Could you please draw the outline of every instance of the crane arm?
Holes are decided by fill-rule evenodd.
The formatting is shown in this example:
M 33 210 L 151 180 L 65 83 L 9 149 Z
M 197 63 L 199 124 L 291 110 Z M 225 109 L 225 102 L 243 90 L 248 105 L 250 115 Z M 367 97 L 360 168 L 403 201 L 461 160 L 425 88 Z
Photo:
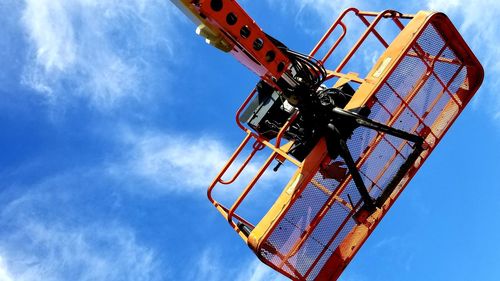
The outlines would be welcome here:
M 223 51 L 231 53 L 235 58 L 264 80 L 270 84 L 275 84 L 285 73 L 289 71 L 290 64 L 290 60 L 280 47 L 278 42 L 267 35 L 236 1 L 208 0 L 170 0 L 177 6 L 190 18 L 198 25 L 196 33 L 206 39 L 206 42 Z

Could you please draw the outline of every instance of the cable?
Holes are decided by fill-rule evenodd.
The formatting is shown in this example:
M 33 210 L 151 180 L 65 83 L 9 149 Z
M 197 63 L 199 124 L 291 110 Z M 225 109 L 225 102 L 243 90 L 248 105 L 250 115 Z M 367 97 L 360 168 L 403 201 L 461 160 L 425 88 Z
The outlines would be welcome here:
M 325 80 L 327 76 L 326 70 L 321 62 L 314 58 L 309 56 L 292 50 L 278 40 L 269 35 L 266 34 L 267 36 L 279 50 L 283 52 L 291 61 L 291 65 L 290 69 L 292 78 L 295 82 L 295 85 L 290 85 L 287 83 L 283 83 L 279 86 L 282 88 L 283 94 L 287 97 L 293 96 L 298 97 L 303 101 L 307 101 L 308 98 L 316 94 L 316 91 Z

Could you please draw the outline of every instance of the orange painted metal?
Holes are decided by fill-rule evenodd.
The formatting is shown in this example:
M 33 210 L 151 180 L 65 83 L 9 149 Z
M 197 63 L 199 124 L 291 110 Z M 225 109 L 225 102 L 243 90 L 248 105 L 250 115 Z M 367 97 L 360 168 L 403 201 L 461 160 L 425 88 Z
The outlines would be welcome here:
M 210 34 L 222 41 L 229 46 L 230 53 L 239 61 L 260 77 L 276 87 L 275 83 L 288 69 L 290 61 L 278 48 L 255 22 L 236 1 L 232 1 L 226 0 L 222 1 L 204 0 L 172 0 L 179 6 L 184 6 L 191 14 L 195 16 L 197 22 L 203 23 L 204 27 L 208 28 Z
M 239 116 L 257 92 L 252 92 L 238 111 L 236 119 L 238 126 L 246 132 L 246 137 L 208 189 L 208 198 L 234 229 L 264 263 L 293 280 L 336 280 L 340 275 L 459 115 L 478 89 L 483 79 L 483 70 L 479 62 L 451 22 L 443 13 L 421 12 L 413 16 L 388 10 L 379 13 L 359 11 L 353 7 L 343 12 L 312 50 L 310 56 L 317 56 L 322 50 L 324 55 L 318 59 L 326 66 L 341 44 L 346 42 L 351 27 L 346 24 L 348 17 L 354 18 L 364 30 L 333 70 L 328 71 L 328 81 L 338 86 L 346 82 L 358 84 L 356 92 L 345 109 L 352 109 L 366 106 L 371 109 L 369 119 L 421 136 L 424 140 L 425 149 L 402 178 L 383 205 L 372 213 L 358 213 L 363 203 L 350 175 L 346 174 L 342 179 L 337 180 L 325 177 L 322 169 L 340 159 L 331 159 L 327 152 L 325 140 L 321 139 L 304 161 L 299 162 L 288 154 L 292 142 L 282 140 L 283 133 L 294 120 L 290 119 L 273 142 L 265 139 L 240 123 Z M 364 128 L 357 128 L 347 143 L 371 196 L 377 198 L 415 148 L 409 142 Z M 296 166 L 295 172 L 272 206 L 260 220 L 253 222 L 245 219 L 239 212 L 248 196 L 256 189 L 272 162 L 278 159 Z M 250 162 L 264 154 L 268 157 L 248 184 L 244 186 L 240 195 L 227 207 L 213 197 L 215 186 L 233 184 Z M 365 45 L 367 38 L 377 39 L 385 49 L 366 76 L 362 79 L 354 73 L 342 73 Z M 377 28 L 381 22 L 392 22 L 400 32 L 394 39 L 386 38 Z M 251 151 L 229 180 L 222 179 L 243 151 Z M 240 225 L 247 227 L 247 234 Z

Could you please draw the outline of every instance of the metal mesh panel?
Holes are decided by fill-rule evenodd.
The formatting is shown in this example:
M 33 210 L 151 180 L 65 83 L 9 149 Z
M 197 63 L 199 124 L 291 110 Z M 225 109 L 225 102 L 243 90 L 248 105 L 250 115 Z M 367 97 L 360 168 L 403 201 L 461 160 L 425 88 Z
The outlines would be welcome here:
M 277 227 L 275 232 L 270 236 L 268 240 L 278 252 L 280 255 L 285 255 L 290 252 L 295 242 L 300 236 L 317 212 L 323 205 L 328 198 L 323 191 L 318 188 L 311 183 L 309 183 L 299 197 L 288 211 L 286 216 L 281 220 Z M 285 236 L 281 233 L 289 233 L 289 235 Z
M 394 71 L 394 74 L 389 77 L 387 81 L 387 86 L 391 88 L 396 93 L 398 97 L 394 102 L 396 103 L 400 101 L 400 99 L 406 99 L 407 95 L 411 92 L 419 80 L 421 80 L 423 74 L 426 70 L 426 66 L 424 62 L 419 58 L 414 56 L 406 56 L 404 60 L 398 65 Z M 414 53 L 411 50 L 410 53 Z
M 448 87 L 450 93 L 456 93 L 459 89 L 460 87 L 464 87 L 465 89 L 465 82 L 467 75 L 467 69 L 463 67 L 457 76 L 452 82 L 450 86 Z
M 417 44 L 413 45 L 417 49 L 421 49 L 423 52 L 428 54 L 433 57 L 438 55 L 443 47 L 444 43 L 440 35 L 432 25 L 429 25 L 417 40 Z
M 460 67 L 461 63 L 452 51 L 448 48 L 446 48 L 441 57 L 441 60 L 435 62 L 434 70 L 438 75 L 444 84 L 448 84 L 455 73 Z
M 355 130 L 353 134 L 350 139 L 347 140 L 347 145 L 349 146 L 351 154 L 354 160 L 355 160 L 359 159 L 361 155 L 364 151 L 367 146 L 371 143 L 378 134 L 376 131 L 370 130 Z
M 393 157 L 396 153 L 396 151 L 386 140 L 382 140 L 375 148 L 368 158 L 364 163 L 359 170 L 364 175 L 365 185 L 371 191 L 377 193 L 376 190 L 382 187 L 377 180 L 380 176 L 382 168 L 391 162 Z M 372 182 L 378 185 L 377 186 L 373 186 Z
M 461 102 L 455 93 L 461 89 L 466 89 L 467 68 L 463 66 L 455 53 L 444 41 L 435 27 L 429 24 L 423 32 L 371 99 L 372 104 L 370 118 L 396 128 L 424 137 L 431 150 L 462 108 Z M 311 182 L 302 189 L 297 190 L 300 194 L 299 198 L 293 202 L 282 219 L 276 223 L 266 241 L 276 252 L 261 250 L 261 257 L 300 280 L 314 280 L 326 263 L 351 231 L 357 226 L 352 216 L 363 204 L 361 197 L 350 176 L 346 176 L 341 182 L 324 177 L 319 170 Z M 357 128 L 347 142 L 348 146 L 371 196 L 377 198 L 399 170 L 414 148 L 412 143 L 365 128 Z

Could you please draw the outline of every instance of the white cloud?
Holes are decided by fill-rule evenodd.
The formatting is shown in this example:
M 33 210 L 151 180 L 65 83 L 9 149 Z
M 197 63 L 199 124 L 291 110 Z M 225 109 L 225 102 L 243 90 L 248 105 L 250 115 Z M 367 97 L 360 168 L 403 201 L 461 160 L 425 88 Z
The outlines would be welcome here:
M 14 280 L 150 280 L 157 280 L 154 258 L 154 252 L 138 244 L 131 230 L 114 224 L 104 225 L 100 224 L 70 228 L 62 224 L 34 221 L 27 221 L 25 225 L 15 230 L 7 239 L 9 245 L 2 245 L 3 251 L 7 252 L 8 261 Z
M 26 67 L 23 76 L 23 83 L 37 91 L 55 99 L 64 99 L 63 95 L 77 94 L 89 98 L 93 104 L 101 108 L 108 108 L 125 97 L 143 95 L 145 90 L 144 84 L 150 62 L 145 54 L 149 48 L 156 48 L 163 51 L 162 55 L 169 56 L 171 41 L 169 35 L 175 30 L 171 22 L 172 15 L 171 8 L 165 1 L 155 0 L 128 0 L 124 1 L 110 0 L 26 0 L 22 21 L 31 46 L 30 61 Z
M 0 281 L 13 281 L 12 275 L 10 273 L 3 260 L 3 258 L 4 257 L 0 256 Z
M 180 133 L 167 133 L 149 132 L 141 134 L 128 132 L 123 135 L 124 146 L 123 151 L 129 151 L 125 158 L 112 164 L 108 168 L 108 172 L 116 177 L 126 177 L 130 179 L 142 179 L 149 182 L 148 186 L 153 190 L 160 193 L 170 192 L 181 193 L 187 193 L 205 191 L 214 178 L 226 163 L 236 147 L 229 149 L 228 144 L 212 136 L 204 134 L 200 135 L 191 135 Z M 270 150 L 263 150 L 259 156 L 259 152 L 247 166 L 225 195 L 235 195 L 242 186 L 247 184 L 253 178 L 264 161 L 270 154 Z M 262 185 L 271 183 L 284 186 L 295 170 L 292 165 L 284 165 L 276 175 L 270 168 L 261 179 Z M 244 150 L 227 172 L 223 179 L 228 180 L 235 172 L 249 152 Z
M 216 251 L 210 248 L 206 248 L 202 253 L 200 257 L 194 257 L 197 259 L 194 267 L 187 279 L 192 280 L 214 281 L 223 280 L 224 272 L 223 267 L 220 256 L 218 255 Z
M 278 5 L 282 9 L 288 10 L 291 9 L 298 9 L 297 14 L 299 15 L 304 12 L 312 11 L 315 12 L 322 17 L 322 19 L 330 20 L 331 21 L 334 16 L 344 9 L 350 7 L 354 2 L 350 0 L 348 1 L 340 1 L 318 0 L 296 0 L 288 1 L 266 0 L 272 5 Z
M 126 163 L 120 163 L 116 165 L 112 165 L 109 170 L 111 174 L 123 174 L 124 169 L 133 177 L 143 178 L 155 184 L 158 191 L 175 192 L 187 192 L 198 191 L 207 187 L 220 168 L 224 165 L 229 156 L 229 152 L 225 146 L 219 141 L 209 136 L 195 136 L 191 137 L 180 134 L 176 135 L 163 134 L 159 133 L 147 133 L 143 135 L 130 135 L 126 136 L 127 142 L 126 146 L 130 148 L 130 153 L 125 160 Z
M 256 259 L 248 265 L 244 266 L 244 270 L 242 270 L 235 280 L 238 281 L 284 281 L 289 279 L 281 275 L 260 261 Z
M 278 8 L 283 12 L 294 17 L 290 19 L 289 25 L 293 23 L 298 26 L 304 31 L 311 33 L 323 32 L 324 28 L 318 28 L 318 18 L 323 26 L 325 26 L 332 23 L 333 21 L 341 11 L 353 5 L 354 1 L 353 0 L 341 1 L 319 0 L 293 0 L 289 1 L 267 0 L 268 4 L 274 9 Z
M 282 281 L 289 280 L 261 262 L 255 257 L 250 261 L 246 261 L 240 260 L 237 267 L 228 268 L 223 256 L 222 258 L 215 249 L 208 248 L 202 252 L 201 256 L 199 256 L 193 271 L 189 277 L 188 275 L 188 280 L 199 281 L 214 281 L 223 280 L 246 281 Z
M 55 180 L 35 186 L 23 195 L 2 207 L 0 215 L 1 226 L 0 241 L 0 280 L 4 281 L 11 280 L 42 280 L 46 281 L 57 280 L 157 280 L 161 279 L 160 270 L 166 272 L 157 261 L 155 252 L 137 241 L 134 231 L 128 227 L 115 221 L 109 221 L 88 217 L 84 212 L 75 214 L 75 207 L 66 200 L 75 196 L 52 185 L 61 180 Z

